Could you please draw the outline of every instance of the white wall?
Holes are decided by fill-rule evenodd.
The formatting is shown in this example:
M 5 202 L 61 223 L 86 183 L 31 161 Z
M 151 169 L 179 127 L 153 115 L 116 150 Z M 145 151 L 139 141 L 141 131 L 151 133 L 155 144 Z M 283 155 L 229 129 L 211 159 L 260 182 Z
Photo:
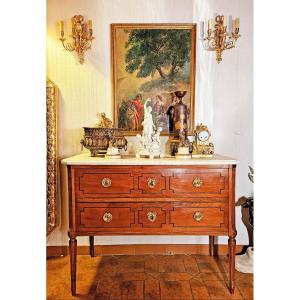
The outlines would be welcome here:
M 112 100 L 110 42 L 110 23 L 185 23 L 199 23 L 199 20 L 211 18 L 215 13 L 235 16 L 239 16 L 241 20 L 241 32 L 242 36 L 237 43 L 237 48 L 224 53 L 222 63 L 216 64 L 214 53 L 202 50 L 198 39 L 197 46 L 195 120 L 207 124 L 210 128 L 217 153 L 231 156 L 238 159 L 236 187 L 236 198 L 252 195 L 252 183 L 247 179 L 248 165 L 253 165 L 253 109 L 252 105 L 253 65 L 252 11 L 253 7 L 251 0 L 100 0 L 47 0 L 47 76 L 57 84 L 60 90 L 59 101 L 59 154 L 60 158 L 76 154 L 81 151 L 79 142 L 82 136 L 81 127 L 96 123 L 96 113 L 100 111 L 106 112 L 108 116 L 112 116 Z M 86 60 L 83 66 L 79 64 L 75 55 L 64 50 L 58 39 L 58 32 L 57 21 L 62 20 L 66 22 L 75 14 L 81 14 L 88 18 L 93 20 L 93 26 L 95 39 L 92 45 L 92 50 L 86 51 Z M 192 243 L 207 243 L 207 237 L 191 236 L 131 236 L 116 236 L 112 237 L 96 237 L 96 243 L 100 244 L 155 243 L 172 243 L 177 244 Z M 67 245 L 68 241 L 67 232 L 67 205 L 66 192 L 63 188 L 60 204 L 62 213 L 60 225 L 48 239 L 47 245 Z M 241 223 L 240 207 L 236 208 L 237 244 L 248 244 L 248 238 L 246 227 Z M 87 244 L 89 240 L 85 237 L 78 238 L 78 244 Z M 219 243 L 227 243 L 227 238 L 219 238 Z M 66 33 L 70 32 L 66 26 Z

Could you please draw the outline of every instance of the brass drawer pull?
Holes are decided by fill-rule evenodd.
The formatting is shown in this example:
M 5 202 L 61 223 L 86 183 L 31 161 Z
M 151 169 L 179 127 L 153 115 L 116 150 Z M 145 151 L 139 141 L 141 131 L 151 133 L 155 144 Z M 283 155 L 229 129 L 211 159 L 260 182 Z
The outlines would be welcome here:
M 110 178 L 103 178 L 101 184 L 102 182 L 102 186 L 106 188 L 111 186 L 112 181 L 111 180 Z
M 104 213 L 103 217 L 102 217 L 104 222 L 108 223 L 112 221 L 112 214 L 108 212 L 107 212 L 105 213 Z
M 203 215 L 200 213 L 202 212 L 196 211 L 193 216 L 193 217 L 195 221 L 199 222 L 203 219 Z
M 154 188 L 156 186 L 157 182 L 156 178 L 149 178 L 148 177 L 147 182 L 149 188 Z
M 154 222 L 155 221 L 157 216 L 156 212 L 151 211 L 147 213 L 147 216 L 149 221 Z
M 201 179 L 197 177 L 193 180 L 193 186 L 197 188 L 201 187 L 203 183 Z

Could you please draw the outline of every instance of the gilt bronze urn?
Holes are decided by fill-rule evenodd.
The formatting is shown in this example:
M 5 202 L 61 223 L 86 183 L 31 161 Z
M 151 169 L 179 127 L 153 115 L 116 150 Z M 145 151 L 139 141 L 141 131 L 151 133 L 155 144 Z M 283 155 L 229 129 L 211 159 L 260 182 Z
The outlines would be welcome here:
M 110 141 L 112 141 L 113 146 L 120 150 L 122 149 L 127 150 L 127 141 L 122 132 L 124 129 L 116 128 L 112 128 L 90 127 L 83 127 L 84 131 L 84 136 L 82 140 L 81 138 L 81 143 L 85 148 L 89 149 L 92 157 L 98 156 L 103 156 L 106 154 L 108 146 Z
M 123 134 L 123 129 L 118 128 L 114 128 L 111 119 L 107 118 L 105 113 L 98 113 L 99 121 L 96 127 L 83 127 L 84 131 L 84 136 L 81 140 L 82 147 L 89 149 L 92 157 L 98 156 L 105 156 L 106 153 L 109 146 L 116 148 L 120 151 L 122 149 L 127 150 L 127 141 Z

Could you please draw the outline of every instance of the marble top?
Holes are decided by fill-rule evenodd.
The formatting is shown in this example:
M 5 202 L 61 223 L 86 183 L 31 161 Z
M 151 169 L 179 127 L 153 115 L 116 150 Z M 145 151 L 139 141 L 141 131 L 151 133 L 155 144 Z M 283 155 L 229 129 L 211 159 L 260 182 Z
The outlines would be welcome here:
M 117 159 L 117 158 L 91 157 L 89 152 L 85 152 L 85 153 L 66 158 L 61 161 L 62 164 L 69 165 L 233 165 L 237 164 L 237 160 L 232 158 L 216 154 L 211 158 L 198 158 L 184 159 L 180 159 L 167 155 L 163 158 L 156 158 L 152 159 L 146 158 L 137 158 L 133 155 L 122 155 L 122 158 Z

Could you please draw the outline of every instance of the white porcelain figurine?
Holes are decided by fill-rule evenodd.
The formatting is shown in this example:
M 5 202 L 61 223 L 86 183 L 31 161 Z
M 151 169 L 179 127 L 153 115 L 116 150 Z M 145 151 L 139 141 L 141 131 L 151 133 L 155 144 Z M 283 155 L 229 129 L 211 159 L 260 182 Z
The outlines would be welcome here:
M 138 140 L 138 144 L 139 144 L 136 154 L 136 158 L 143 157 L 147 157 L 152 158 L 161 156 L 160 155 L 160 133 L 162 130 L 161 126 L 156 129 L 156 127 L 153 122 L 152 111 L 152 110 L 151 106 L 147 106 L 147 102 L 151 102 L 151 98 L 149 98 L 145 101 L 144 108 L 144 119 L 142 123 L 143 127 L 142 135 L 138 134 L 136 136 Z

